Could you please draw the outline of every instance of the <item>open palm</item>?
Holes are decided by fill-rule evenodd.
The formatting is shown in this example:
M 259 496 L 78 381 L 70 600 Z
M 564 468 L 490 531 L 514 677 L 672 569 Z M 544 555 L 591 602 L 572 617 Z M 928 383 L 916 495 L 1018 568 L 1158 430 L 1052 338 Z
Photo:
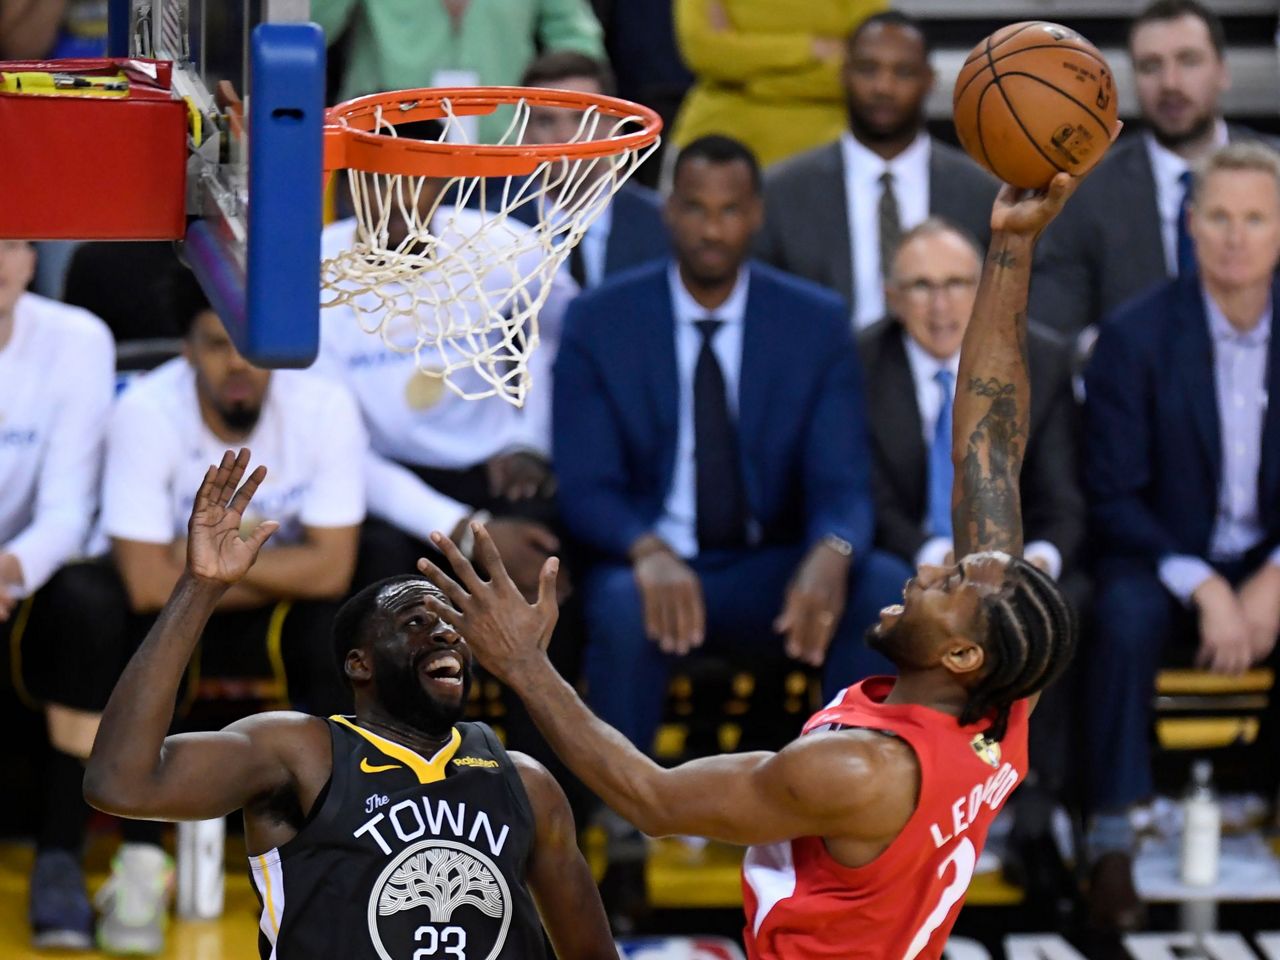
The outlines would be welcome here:
M 264 521 L 246 538 L 240 537 L 243 513 L 267 473 L 266 466 L 259 465 L 241 486 L 241 482 L 250 460 L 250 451 L 243 447 L 237 455 L 227 450 L 218 467 L 210 467 L 196 495 L 188 528 L 187 553 L 188 568 L 194 577 L 230 585 L 239 581 L 252 566 L 262 546 L 279 525 L 274 521 Z

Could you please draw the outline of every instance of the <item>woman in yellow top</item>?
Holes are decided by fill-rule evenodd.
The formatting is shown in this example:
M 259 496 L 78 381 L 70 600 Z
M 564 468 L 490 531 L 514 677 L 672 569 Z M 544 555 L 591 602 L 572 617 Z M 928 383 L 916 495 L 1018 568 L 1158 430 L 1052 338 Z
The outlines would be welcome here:
M 888 0 L 674 0 L 676 35 L 684 59 L 697 78 L 678 115 L 670 139 L 679 147 L 702 135 L 716 133 L 734 137 L 750 147 L 764 166 L 837 138 L 847 125 L 841 74 L 845 39 L 864 18 L 888 8 Z

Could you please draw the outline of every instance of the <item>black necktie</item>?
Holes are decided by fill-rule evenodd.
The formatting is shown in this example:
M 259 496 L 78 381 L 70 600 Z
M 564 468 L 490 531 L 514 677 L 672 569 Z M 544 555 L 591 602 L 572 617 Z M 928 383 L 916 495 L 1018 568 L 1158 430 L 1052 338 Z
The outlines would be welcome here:
M 569 257 L 569 273 L 583 291 L 587 288 L 587 280 L 585 259 L 581 246 L 582 239 L 578 243 L 573 245 L 570 250 Z
M 703 339 L 695 368 L 693 385 L 696 480 L 696 524 L 699 552 L 742 547 L 746 541 L 746 506 L 739 460 L 736 427 L 730 414 L 724 377 L 712 345 L 714 336 L 724 322 L 712 319 L 696 321 Z

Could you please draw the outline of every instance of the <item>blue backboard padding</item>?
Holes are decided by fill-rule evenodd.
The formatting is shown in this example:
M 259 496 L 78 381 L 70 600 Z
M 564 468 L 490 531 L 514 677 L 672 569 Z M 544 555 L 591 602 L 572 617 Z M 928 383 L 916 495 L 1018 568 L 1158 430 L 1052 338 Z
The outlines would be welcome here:
M 312 23 L 259 24 L 251 33 L 250 51 L 253 82 L 249 126 L 250 161 L 246 303 L 248 323 L 240 349 L 250 361 L 262 366 L 304 367 L 310 365 L 318 352 L 319 336 L 320 246 L 323 210 L 322 144 L 323 140 L 325 48 L 322 30 Z

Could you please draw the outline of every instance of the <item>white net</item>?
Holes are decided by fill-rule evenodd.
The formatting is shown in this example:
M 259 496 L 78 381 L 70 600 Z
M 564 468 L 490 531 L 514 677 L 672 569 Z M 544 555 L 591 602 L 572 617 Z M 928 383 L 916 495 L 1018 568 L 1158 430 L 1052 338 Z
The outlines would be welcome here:
M 432 178 L 347 171 L 357 227 L 353 246 L 322 262 L 322 305 L 350 307 L 366 332 L 380 335 L 389 349 L 414 355 L 418 368 L 467 399 L 497 396 L 520 407 L 533 384 L 528 363 L 540 340 L 538 316 L 567 257 L 613 196 L 657 146 L 656 141 L 634 150 L 623 147 L 609 156 L 545 160 L 528 176 Z M 611 116 L 593 107 L 581 110 L 571 144 L 612 140 L 636 131 L 639 118 Z M 533 107 L 520 99 L 498 146 L 522 144 Z M 440 139 L 465 143 L 467 125 L 445 98 Z M 378 109 L 375 132 L 395 137 L 396 128 Z

